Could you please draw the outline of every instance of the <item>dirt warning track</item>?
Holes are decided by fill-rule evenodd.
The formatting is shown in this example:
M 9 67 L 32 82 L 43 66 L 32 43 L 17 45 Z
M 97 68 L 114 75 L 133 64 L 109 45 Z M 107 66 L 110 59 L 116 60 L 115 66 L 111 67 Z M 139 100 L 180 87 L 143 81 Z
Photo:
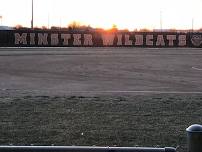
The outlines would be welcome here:
M 42 95 L 45 94 L 51 94 L 55 95 L 64 94 L 66 95 L 71 94 L 83 94 L 116 94 L 127 93 L 131 94 L 138 93 L 144 94 L 149 93 L 202 93 L 202 49 L 196 49 L 185 48 L 177 49 L 173 48 L 161 49 L 133 48 L 0 48 L 0 93 L 10 92 L 17 93 L 30 93 Z

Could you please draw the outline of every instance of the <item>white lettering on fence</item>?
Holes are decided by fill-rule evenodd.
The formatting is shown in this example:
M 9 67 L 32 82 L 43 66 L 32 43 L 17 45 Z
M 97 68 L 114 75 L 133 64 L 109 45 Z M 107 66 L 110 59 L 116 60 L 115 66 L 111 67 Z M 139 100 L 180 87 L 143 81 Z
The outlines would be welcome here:
M 153 46 L 153 35 L 146 35 L 146 46 Z
M 181 46 L 186 46 L 186 35 L 179 35 L 179 39 L 178 37 L 179 42 L 178 45 Z
M 56 46 L 60 43 L 59 42 L 58 34 L 51 34 L 51 44 L 52 46 Z
M 61 38 L 63 41 L 63 45 L 67 46 L 68 44 L 69 46 L 69 39 L 71 38 L 71 34 L 61 34 Z
M 84 34 L 84 45 L 87 46 L 92 46 L 93 44 L 92 35 L 90 34 Z
M 176 40 L 176 35 L 167 35 L 167 40 L 169 41 L 168 45 L 170 46 L 174 46 L 174 40 Z
M 14 34 L 15 36 L 15 45 L 21 44 L 25 44 L 23 45 L 27 44 L 27 33 L 22 33 L 20 36 L 20 33 L 16 33 Z
M 135 44 L 136 46 L 140 46 L 144 44 L 143 39 L 143 35 L 135 35 L 135 40 L 136 38 Z
M 38 45 L 48 45 L 48 40 L 47 39 L 48 37 L 48 33 L 38 33 Z
M 35 45 L 35 33 L 30 33 L 30 45 Z
M 165 43 L 163 35 L 158 35 L 157 37 L 156 46 L 165 46 Z
M 103 45 L 105 46 L 109 46 L 113 45 L 114 40 L 115 36 L 114 34 L 104 34 L 106 35 L 102 35 Z
M 118 46 L 122 46 L 123 45 L 122 42 L 122 34 L 118 34 L 117 37 L 118 40 L 117 43 Z
M 14 33 L 15 42 L 14 40 L 15 45 L 32 45 L 47 46 L 49 45 L 54 46 L 92 46 L 96 45 L 101 46 L 149 46 L 153 47 L 154 46 L 169 46 L 171 47 L 176 46 L 183 47 L 187 45 L 187 35 L 185 34 L 153 34 L 129 34 L 118 33 L 116 35 L 112 33 L 102 34 L 98 35 L 97 37 L 93 37 L 93 34 L 89 34 L 85 33 L 81 34 L 57 33 Z
M 128 46 L 132 45 L 132 40 L 130 40 L 130 35 L 127 35 L 126 33 L 125 38 L 125 45 Z
M 82 45 L 81 44 L 81 34 L 73 34 L 74 42 L 73 40 L 73 45 L 78 46 Z

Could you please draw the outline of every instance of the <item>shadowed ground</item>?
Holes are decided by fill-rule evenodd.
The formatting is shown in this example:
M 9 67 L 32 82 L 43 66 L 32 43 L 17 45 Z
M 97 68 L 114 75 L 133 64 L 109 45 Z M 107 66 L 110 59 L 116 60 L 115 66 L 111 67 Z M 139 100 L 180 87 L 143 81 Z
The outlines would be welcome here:
M 186 151 L 186 134 L 185 130 L 189 125 L 202 122 L 202 76 L 201 62 L 202 60 L 202 51 L 198 49 L 149 49 L 127 48 L 71 48 L 17 49 L 1 48 L 0 51 L 0 121 L 0 144 L 28 145 L 32 144 L 39 145 L 92 145 L 111 146 L 115 145 L 120 146 L 179 146 L 179 151 Z

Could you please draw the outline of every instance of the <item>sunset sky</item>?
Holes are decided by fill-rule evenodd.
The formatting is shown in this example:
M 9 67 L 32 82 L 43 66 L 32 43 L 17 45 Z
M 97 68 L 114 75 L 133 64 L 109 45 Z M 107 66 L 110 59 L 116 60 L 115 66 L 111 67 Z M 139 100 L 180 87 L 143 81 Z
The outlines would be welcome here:
M 70 22 L 74 21 L 78 21 L 86 25 L 90 25 L 93 27 L 97 27 L 110 28 L 115 23 L 119 29 L 123 29 L 127 28 L 131 30 L 136 29 L 144 28 L 153 29 L 160 29 L 160 18 L 162 18 L 162 27 L 165 29 L 173 28 L 178 29 L 192 29 L 192 20 L 195 29 L 202 28 L 202 0 L 34 0 L 34 25 L 39 27 L 44 26 L 67 26 Z M 31 0 L 0 0 L 0 16 L 2 16 L 0 23 L 1 25 L 14 26 L 18 24 L 25 26 L 30 27 L 31 17 Z

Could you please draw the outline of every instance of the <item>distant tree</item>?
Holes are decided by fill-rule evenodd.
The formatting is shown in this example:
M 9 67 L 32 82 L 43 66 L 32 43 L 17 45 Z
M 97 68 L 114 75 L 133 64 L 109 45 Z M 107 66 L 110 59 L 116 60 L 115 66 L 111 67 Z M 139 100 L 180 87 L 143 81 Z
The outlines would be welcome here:
M 112 24 L 112 27 L 109 29 L 104 31 L 109 32 L 117 32 L 118 30 L 118 29 L 116 24 Z
M 123 29 L 118 31 L 122 32 L 129 32 L 129 30 L 127 29 Z
M 22 25 L 18 24 L 14 27 L 17 29 L 22 29 L 24 27 Z
M 48 29 L 47 26 L 42 26 L 41 28 L 44 30 Z
M 172 32 L 174 32 L 178 31 L 174 28 L 173 28 L 168 31 Z
M 140 32 L 150 32 L 152 31 L 146 28 L 142 28 L 144 29 L 140 29 Z
M 0 23 L 2 26 L 2 21 L 3 17 L 4 16 L 0 15 L 0 21 L 1 19 Z
M 118 30 L 118 28 L 116 24 L 113 24 L 111 30 L 113 32 L 117 32 Z
M 117 30 L 118 29 L 116 24 L 113 24 L 112 27 L 112 29 Z
M 59 30 L 61 28 L 56 26 L 51 26 L 51 30 Z
M 136 28 L 132 31 L 137 32 L 138 32 L 138 29 Z
M 81 26 L 80 22 L 76 21 L 71 22 L 68 26 L 68 28 L 73 29 L 77 29 L 81 27 Z

